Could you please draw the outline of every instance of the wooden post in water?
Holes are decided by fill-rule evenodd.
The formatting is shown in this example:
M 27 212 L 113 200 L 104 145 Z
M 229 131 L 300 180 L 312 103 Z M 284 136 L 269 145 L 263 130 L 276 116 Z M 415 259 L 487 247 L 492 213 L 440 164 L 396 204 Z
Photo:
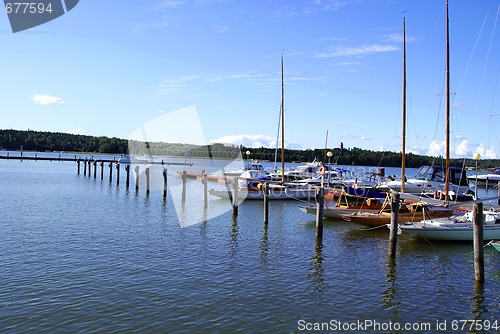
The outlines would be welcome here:
M 90 158 L 88 161 L 88 176 L 91 177 L 91 167 L 92 161 Z
M 484 274 L 484 248 L 483 225 L 483 203 L 482 202 L 478 203 L 474 203 L 473 212 L 474 221 L 473 232 L 474 258 L 475 280 L 476 282 L 483 283 L 485 279 Z
M 97 172 L 97 161 L 95 161 L 93 162 L 94 168 L 94 178 L 96 178 Z
M 316 190 L 316 239 L 321 240 L 323 236 L 323 223 L 324 201 L 324 187 L 317 187 Z
M 150 190 L 150 169 L 149 167 L 145 169 L 146 183 L 146 194 L 149 194 Z
M 262 185 L 262 187 L 264 198 L 264 224 L 266 225 L 268 224 L 269 210 L 269 187 L 268 183 L 264 182 Z
M 182 202 L 185 202 L 186 198 L 186 190 L 187 172 L 185 171 L 182 172 L 182 178 L 181 176 L 182 182 L 182 189 L 181 198 Z
M 77 159 L 77 174 L 80 175 L 80 159 Z
M 126 176 L 126 186 L 127 190 L 129 188 L 130 176 L 130 165 L 126 164 L 125 166 Z
M 139 166 L 135 166 L 134 168 L 135 174 L 135 189 L 137 193 L 139 189 Z
M 104 161 L 101 161 L 101 180 L 103 180 L 104 173 L 103 169 L 104 171 Z
M 232 183 L 232 210 L 233 216 L 237 216 L 238 214 L 238 177 L 234 177 Z
M 391 192 L 391 226 L 390 231 L 389 250 L 389 254 L 390 258 L 395 259 L 396 255 L 397 235 L 398 227 L 399 203 L 400 199 L 400 194 L 396 192 Z
M 116 184 L 119 185 L 120 175 L 120 163 L 117 162 L 116 165 L 116 170 L 117 174 L 116 178 L 117 180 Z
M 167 196 L 167 178 L 168 172 L 167 174 L 167 169 L 163 169 L 163 198 L 166 198 Z
M 208 178 L 206 174 L 203 174 L 202 178 L 203 188 L 203 208 L 206 209 L 207 209 L 208 205 Z
M 113 166 L 113 162 L 110 162 L 109 165 L 109 181 L 111 184 L 112 180 L 112 176 Z
M 499 198 L 500 196 L 500 181 L 498 181 L 497 186 L 498 191 L 497 192 Z M 497 204 L 500 205 L 500 197 L 497 201 Z M 477 195 L 476 193 L 476 197 L 477 199 Z
M 85 159 L 83 163 L 84 167 L 84 176 L 86 176 L 87 170 L 87 164 Z

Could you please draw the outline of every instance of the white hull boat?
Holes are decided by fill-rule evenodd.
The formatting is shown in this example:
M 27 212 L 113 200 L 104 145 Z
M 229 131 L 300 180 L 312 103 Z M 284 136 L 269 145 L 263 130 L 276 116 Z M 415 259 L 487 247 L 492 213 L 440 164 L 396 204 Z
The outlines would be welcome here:
M 421 239 L 432 240 L 463 241 L 473 241 L 473 222 L 472 211 L 468 211 L 462 216 L 455 216 L 448 218 L 439 218 L 410 223 L 400 223 L 399 228 L 403 234 Z M 486 241 L 500 239 L 500 213 L 491 211 L 484 211 L 483 239 Z

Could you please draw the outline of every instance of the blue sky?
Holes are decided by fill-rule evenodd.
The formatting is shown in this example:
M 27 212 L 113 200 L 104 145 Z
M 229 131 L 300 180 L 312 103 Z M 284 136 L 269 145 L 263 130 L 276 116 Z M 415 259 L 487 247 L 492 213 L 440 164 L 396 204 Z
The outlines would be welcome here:
M 402 41 L 402 19 L 406 17 L 407 43 L 407 152 L 435 155 L 444 154 L 445 76 L 445 0 L 365 0 L 259 1 L 226 0 L 90 1 L 82 1 L 70 12 L 41 26 L 13 34 L 5 12 L 0 12 L 0 36 L 2 71 L 0 107 L 0 128 L 65 132 L 126 138 L 143 125 L 170 113 L 177 112 L 168 125 L 184 133 L 191 133 L 190 120 L 179 116 L 179 110 L 195 110 L 206 142 L 221 141 L 249 146 L 274 146 L 277 134 L 281 88 L 280 53 L 284 54 L 285 74 L 285 128 L 286 146 L 290 148 L 323 148 L 328 130 L 328 147 L 356 147 L 373 150 L 401 151 Z M 485 158 L 500 158 L 500 110 L 499 106 L 500 32 L 494 30 L 498 16 L 500 0 L 450 0 L 451 88 L 451 145 L 453 157 L 471 157 L 477 151 Z

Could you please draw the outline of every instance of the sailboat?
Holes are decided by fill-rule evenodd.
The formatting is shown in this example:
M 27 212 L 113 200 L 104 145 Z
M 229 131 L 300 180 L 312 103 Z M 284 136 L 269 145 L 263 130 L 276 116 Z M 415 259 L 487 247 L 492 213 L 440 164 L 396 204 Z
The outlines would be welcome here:
M 401 181 L 391 180 L 379 185 L 379 189 L 390 190 L 412 194 L 420 194 L 429 196 L 433 196 L 439 193 L 446 201 L 452 195 L 454 200 L 471 200 L 472 196 L 469 188 L 466 171 L 459 167 L 450 167 L 449 161 L 449 93 L 447 93 L 446 133 L 446 166 L 433 165 L 420 167 L 415 177 L 407 179 L 405 175 L 406 120 L 406 44 L 405 19 L 403 19 L 403 86 L 402 109 L 402 170 Z M 447 64 L 447 91 L 449 91 L 449 61 Z M 447 56 L 449 57 L 449 47 Z
M 473 241 L 473 228 L 474 224 L 472 211 L 465 212 L 461 212 L 446 218 L 424 219 L 417 222 L 400 223 L 398 228 L 403 234 L 407 234 L 417 238 L 429 240 L 442 240 Z M 446 2 L 446 100 L 446 170 L 449 171 L 449 149 L 450 88 L 449 33 L 449 23 L 448 0 Z M 500 239 L 500 212 L 488 210 L 483 210 L 483 219 L 484 223 L 483 232 L 483 236 L 484 240 L 489 240 Z M 447 204 L 448 200 L 450 175 L 450 172 L 445 173 L 445 187 L 444 198 Z
M 284 107 L 284 64 L 283 55 L 281 55 L 281 139 L 281 180 L 278 182 L 270 182 L 266 180 L 258 179 L 246 179 L 244 183 L 240 183 L 238 191 L 241 195 L 242 198 L 251 199 L 262 199 L 265 197 L 263 184 L 267 182 L 268 194 L 268 199 L 276 199 L 280 200 L 291 199 L 305 199 L 310 200 L 315 198 L 316 189 L 307 185 L 285 183 L 284 171 L 285 169 L 285 162 L 284 117 L 285 108 Z M 222 190 L 212 189 L 208 192 L 214 196 L 221 198 L 231 198 L 232 194 L 230 190 Z M 252 187 L 248 187 L 249 183 L 253 185 Z
M 385 201 L 381 203 L 373 198 L 367 199 L 359 205 L 341 205 L 340 198 L 335 207 L 332 208 L 325 206 L 322 214 L 326 217 L 339 218 L 351 222 L 367 226 L 383 226 L 389 223 L 391 219 L 391 201 L 388 193 L 384 193 Z M 446 217 L 451 215 L 453 210 L 442 206 L 421 201 L 418 199 L 411 198 L 411 203 L 401 203 L 399 213 L 399 221 L 419 221 L 428 217 Z M 405 143 L 406 95 L 406 38 L 405 19 L 403 19 L 403 79 L 402 106 L 403 110 L 402 141 L 402 179 L 400 187 L 403 192 L 405 191 Z M 300 210 L 307 213 L 316 213 L 316 207 L 311 205 L 306 207 L 300 207 Z M 349 187 L 343 188 L 343 196 L 348 191 Z

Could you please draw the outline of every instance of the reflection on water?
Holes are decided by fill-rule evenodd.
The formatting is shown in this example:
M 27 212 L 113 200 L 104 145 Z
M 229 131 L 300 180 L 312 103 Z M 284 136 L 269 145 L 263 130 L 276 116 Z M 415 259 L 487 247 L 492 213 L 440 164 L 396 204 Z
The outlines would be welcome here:
M 316 238 L 316 241 L 314 249 L 314 255 L 311 259 L 311 264 L 310 269 L 311 273 L 307 276 L 312 280 L 313 288 L 316 293 L 318 297 L 322 297 L 325 287 L 324 280 L 325 282 L 324 273 L 324 269 L 322 264 L 324 259 L 322 251 L 323 247 L 322 239 Z
M 323 240 L 317 240 L 314 219 L 297 208 L 304 203 L 294 201 L 270 202 L 268 224 L 263 224 L 261 201 L 245 202 L 240 206 L 238 216 L 232 217 L 230 203 L 211 198 L 207 210 L 230 209 L 217 217 L 203 212 L 203 202 L 192 202 L 189 197 L 201 188 L 200 183 L 189 184 L 186 202 L 178 215 L 170 189 L 168 198 L 164 199 L 162 189 L 154 190 L 147 196 L 142 188 L 138 191 L 104 180 L 78 176 L 74 165 L 62 163 L 0 161 L 0 189 L 2 196 L 0 270 L 0 329 L 13 332 L 92 332 L 191 333 L 222 332 L 297 333 L 297 320 L 320 321 L 338 320 L 344 322 L 370 319 L 379 321 L 434 322 L 438 319 L 500 319 L 500 255 L 485 250 L 485 285 L 474 287 L 472 246 L 468 244 L 417 242 L 399 237 L 395 262 L 387 259 L 389 229 L 367 230 L 361 226 L 342 221 L 324 220 Z M 200 225 L 190 225 L 190 217 L 200 218 Z
M 475 282 L 473 291 L 472 296 L 467 300 L 470 302 L 471 310 L 469 314 L 470 318 L 476 320 L 481 319 L 484 313 L 488 312 L 485 304 L 484 289 L 484 283 L 479 282 Z
M 396 271 L 397 267 L 397 262 L 395 258 L 388 256 L 387 265 L 387 272 L 386 276 L 387 280 L 387 289 L 383 293 L 383 301 L 384 309 L 391 311 L 392 317 L 390 318 L 396 318 L 398 315 L 398 307 L 401 303 L 399 297 L 396 285 L 396 281 L 397 273 Z

